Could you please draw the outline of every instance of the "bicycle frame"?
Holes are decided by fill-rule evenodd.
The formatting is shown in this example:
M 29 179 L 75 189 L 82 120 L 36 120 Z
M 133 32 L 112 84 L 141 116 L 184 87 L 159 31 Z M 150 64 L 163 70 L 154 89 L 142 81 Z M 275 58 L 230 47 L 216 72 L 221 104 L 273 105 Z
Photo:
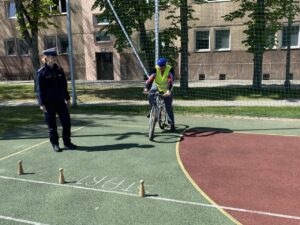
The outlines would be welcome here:
M 150 113 L 149 126 L 149 139 L 152 140 L 154 135 L 155 125 L 157 121 L 159 122 L 159 126 L 161 129 L 165 129 L 166 125 L 166 112 L 164 100 L 164 97 L 162 93 L 156 92 L 155 95 L 155 103 L 152 108 Z

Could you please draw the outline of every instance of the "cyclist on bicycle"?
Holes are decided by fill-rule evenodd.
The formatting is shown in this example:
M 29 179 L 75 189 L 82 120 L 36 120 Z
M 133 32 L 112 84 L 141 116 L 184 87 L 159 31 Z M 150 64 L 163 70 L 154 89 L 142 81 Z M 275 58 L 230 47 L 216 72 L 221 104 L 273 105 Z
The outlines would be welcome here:
M 157 91 L 162 92 L 165 98 L 164 99 L 165 104 L 167 113 L 168 121 L 168 122 L 171 126 L 171 132 L 175 132 L 175 123 L 172 102 L 173 100 L 172 91 L 174 79 L 174 70 L 171 66 L 167 64 L 167 59 L 165 58 L 159 58 L 155 67 L 152 71 L 151 74 L 147 80 L 145 84 L 144 91 L 145 94 L 149 93 L 148 97 L 150 106 L 151 109 L 155 102 L 155 94 Z

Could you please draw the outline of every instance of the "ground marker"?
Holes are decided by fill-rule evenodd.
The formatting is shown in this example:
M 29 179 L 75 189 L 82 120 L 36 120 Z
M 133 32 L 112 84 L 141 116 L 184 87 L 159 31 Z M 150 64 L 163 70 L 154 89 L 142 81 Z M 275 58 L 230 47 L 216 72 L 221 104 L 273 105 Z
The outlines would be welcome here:
M 22 160 L 18 161 L 17 172 L 18 170 L 18 175 L 20 175 L 24 174 L 23 168 L 22 165 L 22 161 L 20 161 Z
M 63 171 L 63 170 L 61 167 L 59 170 L 60 174 L 59 172 L 59 182 L 60 184 L 64 184 L 65 182 Z
M 139 195 L 141 197 L 145 197 L 145 193 L 144 182 L 143 180 L 140 180 Z

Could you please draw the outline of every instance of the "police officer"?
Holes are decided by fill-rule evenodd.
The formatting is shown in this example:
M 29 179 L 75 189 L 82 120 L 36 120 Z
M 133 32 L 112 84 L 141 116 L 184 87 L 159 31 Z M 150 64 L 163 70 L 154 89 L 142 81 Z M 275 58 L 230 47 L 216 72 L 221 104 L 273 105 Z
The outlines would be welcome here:
M 59 152 L 62 150 L 59 146 L 59 138 L 57 130 L 56 114 L 58 114 L 62 127 L 62 136 L 65 148 L 70 149 L 76 149 L 77 146 L 72 143 L 70 138 L 71 134 L 71 125 L 70 116 L 68 108 L 70 104 L 70 98 L 69 93 L 67 87 L 67 82 L 65 74 L 62 68 L 56 64 L 56 60 L 57 56 L 56 48 L 51 48 L 43 51 L 44 57 L 43 55 L 42 61 L 44 62 L 44 66 L 38 70 L 37 75 L 36 91 L 38 102 L 43 113 L 45 117 L 45 121 L 48 126 L 50 138 L 50 141 L 55 152 Z
M 173 109 L 172 104 L 173 100 L 172 91 L 174 79 L 174 70 L 171 66 L 167 64 L 167 59 L 165 58 L 159 58 L 155 67 L 152 71 L 151 74 L 145 84 L 144 91 L 143 91 L 145 94 L 149 92 L 148 99 L 149 97 L 149 102 L 151 109 L 154 104 L 155 100 L 155 95 L 156 91 L 163 92 L 165 97 L 164 100 L 166 108 L 168 120 L 168 122 L 171 126 L 171 132 L 175 132 L 176 131 L 175 127 L 175 123 Z

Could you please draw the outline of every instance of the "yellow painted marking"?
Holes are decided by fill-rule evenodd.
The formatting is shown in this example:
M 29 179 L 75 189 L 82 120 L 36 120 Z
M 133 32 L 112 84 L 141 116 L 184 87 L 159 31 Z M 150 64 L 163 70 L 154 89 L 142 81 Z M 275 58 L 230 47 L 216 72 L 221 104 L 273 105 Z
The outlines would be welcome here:
M 5 159 L 9 158 L 22 153 L 30 150 L 34 148 L 44 144 L 50 141 L 48 140 L 47 140 L 29 147 L 28 147 L 24 149 L 9 155 L 4 157 L 0 158 L 0 162 L 1 161 Z M 72 133 L 77 131 L 85 127 L 80 127 L 72 131 Z
M 179 144 L 181 139 L 183 135 L 181 135 L 178 140 L 176 146 L 176 157 L 179 164 L 183 172 L 188 179 L 192 184 L 197 191 L 209 202 L 213 205 L 216 206 L 218 206 L 218 204 L 213 201 L 196 183 L 188 173 L 183 164 L 180 157 L 179 150 Z M 243 225 L 233 217 L 223 209 L 219 207 L 216 208 L 225 216 L 237 225 Z M 183 131 L 183 133 L 187 130 L 189 129 L 187 129 Z

